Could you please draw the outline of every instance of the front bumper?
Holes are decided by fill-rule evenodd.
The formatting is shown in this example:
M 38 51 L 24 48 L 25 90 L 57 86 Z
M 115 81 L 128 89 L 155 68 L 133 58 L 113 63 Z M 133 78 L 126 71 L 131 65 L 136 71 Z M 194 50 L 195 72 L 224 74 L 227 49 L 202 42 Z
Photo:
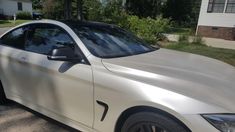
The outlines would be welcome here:
M 200 115 L 198 114 L 196 115 L 183 115 L 183 116 L 186 121 L 185 125 L 193 132 L 221 132 L 217 129 L 206 120 Z

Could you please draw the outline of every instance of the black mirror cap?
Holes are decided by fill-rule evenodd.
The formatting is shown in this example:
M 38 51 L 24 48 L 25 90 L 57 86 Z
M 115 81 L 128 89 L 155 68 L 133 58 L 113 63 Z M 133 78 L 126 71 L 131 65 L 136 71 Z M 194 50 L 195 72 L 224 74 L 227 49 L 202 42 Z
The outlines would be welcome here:
M 51 53 L 48 57 L 47 56 L 48 60 L 60 61 L 75 62 L 79 62 L 81 61 L 81 57 L 75 54 L 75 52 L 73 48 L 69 47 L 58 47 L 54 48 L 51 52 Z

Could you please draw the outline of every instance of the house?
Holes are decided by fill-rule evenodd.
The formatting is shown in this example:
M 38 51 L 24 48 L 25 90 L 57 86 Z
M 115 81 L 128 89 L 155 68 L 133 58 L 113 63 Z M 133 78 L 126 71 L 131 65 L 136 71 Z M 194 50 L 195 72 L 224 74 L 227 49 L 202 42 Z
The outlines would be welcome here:
M 32 13 L 32 1 L 30 0 L 0 0 L 0 15 L 8 16 L 12 16 L 18 12 L 22 11 L 26 11 Z
M 204 37 L 220 38 L 228 40 L 235 40 L 235 0 L 202 0 L 201 7 L 198 24 L 197 31 L 197 35 L 206 36 Z

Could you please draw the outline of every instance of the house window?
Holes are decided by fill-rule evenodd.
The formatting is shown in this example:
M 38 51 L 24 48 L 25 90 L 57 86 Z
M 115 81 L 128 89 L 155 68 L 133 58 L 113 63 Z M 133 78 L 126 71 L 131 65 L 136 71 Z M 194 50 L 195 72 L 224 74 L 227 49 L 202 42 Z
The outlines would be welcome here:
M 22 2 L 17 2 L 18 10 L 21 11 L 23 10 Z
M 235 0 L 228 0 L 226 11 L 226 13 L 235 13 Z
M 212 13 L 223 13 L 224 11 L 225 5 L 225 1 L 227 0 L 209 0 L 208 8 L 207 12 Z

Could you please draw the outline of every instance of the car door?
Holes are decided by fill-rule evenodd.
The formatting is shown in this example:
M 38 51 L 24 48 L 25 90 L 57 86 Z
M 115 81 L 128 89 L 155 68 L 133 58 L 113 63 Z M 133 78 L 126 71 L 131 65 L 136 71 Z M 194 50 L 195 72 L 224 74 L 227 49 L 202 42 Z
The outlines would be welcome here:
M 82 55 L 82 54 L 78 47 L 68 33 L 60 27 L 54 25 L 48 24 L 33 24 L 28 27 L 25 43 L 23 50 L 17 51 L 17 55 L 15 55 L 15 59 L 11 60 L 15 66 L 9 69 L 13 72 L 8 76 L 8 80 L 14 78 L 15 82 L 14 81 L 17 96 L 18 96 L 23 104 L 31 106 L 38 111 L 48 115 L 56 118 L 61 119 L 65 122 L 70 121 L 76 121 L 86 125 L 92 127 L 93 121 L 93 88 L 92 71 L 91 66 L 87 63 L 78 63 L 76 64 L 68 62 L 56 61 L 51 61 L 46 58 L 54 47 L 63 46 L 68 45 L 73 47 L 77 54 Z
M 12 98 L 18 96 L 20 91 L 18 84 L 22 83 L 18 80 L 18 74 L 14 74 L 17 73 L 19 64 L 22 63 L 22 60 L 20 60 L 19 55 L 21 55 L 24 51 L 23 52 L 24 47 L 25 39 L 26 32 L 28 27 L 26 26 L 24 26 L 16 29 L 8 33 L 2 37 L 1 36 L 0 45 L 0 78 L 3 84 L 5 92 L 8 98 Z

